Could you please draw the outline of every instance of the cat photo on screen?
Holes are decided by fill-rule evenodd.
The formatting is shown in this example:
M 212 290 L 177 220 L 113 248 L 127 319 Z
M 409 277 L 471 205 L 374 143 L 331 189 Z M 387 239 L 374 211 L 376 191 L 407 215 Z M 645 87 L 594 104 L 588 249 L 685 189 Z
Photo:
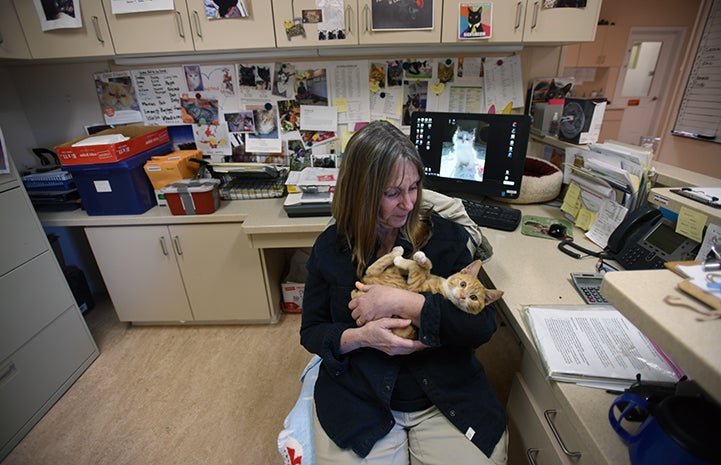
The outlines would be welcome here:
M 485 167 L 486 149 L 488 134 L 488 125 L 480 121 L 472 121 L 458 120 L 453 128 L 452 134 L 446 136 L 443 143 L 442 156 L 440 170 L 440 175 L 444 177 L 469 180 L 482 181 Z

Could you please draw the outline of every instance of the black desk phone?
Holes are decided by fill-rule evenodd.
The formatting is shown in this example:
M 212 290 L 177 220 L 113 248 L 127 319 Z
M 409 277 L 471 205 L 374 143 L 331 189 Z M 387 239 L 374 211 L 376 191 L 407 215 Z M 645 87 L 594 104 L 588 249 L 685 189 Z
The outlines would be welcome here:
M 693 260 L 699 249 L 700 244 L 675 232 L 674 223 L 663 216 L 660 210 L 649 206 L 628 213 L 624 219 L 609 237 L 605 251 L 607 257 L 616 260 L 625 270 L 652 269 L 660 269 L 664 267 L 664 263 L 670 261 Z

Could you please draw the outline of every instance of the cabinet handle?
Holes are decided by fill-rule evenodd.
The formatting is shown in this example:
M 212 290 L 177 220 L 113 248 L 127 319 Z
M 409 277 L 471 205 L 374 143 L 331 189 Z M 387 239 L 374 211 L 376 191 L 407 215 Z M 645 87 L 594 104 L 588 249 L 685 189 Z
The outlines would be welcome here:
M 8 364 L 0 369 L 0 386 L 1 386 L 10 380 L 14 376 L 17 371 L 16 366 L 14 362 L 9 362 Z
M 539 449 L 534 449 L 532 448 L 527 450 L 527 455 L 528 461 L 530 465 L 537 465 L 536 460 L 536 458 L 539 452 Z
M 0 44 L 1 46 L 4 42 L 4 38 L 1 32 L 0 33 Z
M 531 29 L 535 29 L 537 25 L 537 21 L 539 12 L 539 2 L 537 1 L 535 2 L 534 3 L 534 11 Z
M 179 36 L 184 39 L 185 39 L 184 29 L 182 24 L 182 20 L 180 12 L 176 10 L 175 12 L 176 14 L 176 24 Z
M 522 9 L 523 9 L 522 4 L 523 3 L 519 1 L 517 4 L 516 19 L 514 30 L 518 30 L 520 28 Z
M 555 416 L 558 411 L 551 409 L 544 411 L 544 416 L 555 438 L 565 455 L 575 458 L 581 457 L 582 453 L 578 451 L 572 452 L 566 447 L 559 434 L 552 420 L 551 415 Z
M 368 15 L 369 11 L 369 7 L 366 3 L 363 8 L 364 12 L 365 32 L 368 33 L 369 31 L 369 20 Z
M 352 33 L 351 25 L 352 13 L 352 8 L 349 4 L 346 8 L 345 17 L 345 22 L 348 34 Z
M 193 10 L 194 21 L 196 29 L 196 35 L 200 38 L 202 38 L 202 34 L 200 22 L 199 17 L 197 10 Z
M 179 237 L 177 235 L 173 237 L 173 242 L 176 252 L 178 255 L 182 255 L 183 254 L 182 249 L 180 245 Z
M 160 243 L 163 254 L 167 256 L 169 255 L 167 245 L 165 241 L 165 237 L 161 235 L 160 239 Z
M 97 16 L 92 16 L 91 20 L 93 25 L 97 40 L 102 44 L 106 43 L 105 42 L 101 35 L 99 25 L 99 21 Z

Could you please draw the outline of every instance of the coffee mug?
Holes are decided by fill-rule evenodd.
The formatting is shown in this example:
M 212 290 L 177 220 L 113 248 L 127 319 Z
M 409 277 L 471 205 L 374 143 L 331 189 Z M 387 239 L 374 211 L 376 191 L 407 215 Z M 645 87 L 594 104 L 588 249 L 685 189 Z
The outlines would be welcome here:
M 721 436 L 721 409 L 715 404 L 700 397 L 682 396 L 669 396 L 649 410 L 648 401 L 643 397 L 630 393 L 624 393 L 615 400 L 609 410 L 609 420 L 612 427 L 628 446 L 632 465 L 707 465 L 718 464 L 721 459 L 721 447 L 718 443 Z M 635 432 L 630 432 L 621 425 L 622 420 L 634 409 L 639 409 L 648 415 Z M 615 416 L 620 409 L 620 416 Z

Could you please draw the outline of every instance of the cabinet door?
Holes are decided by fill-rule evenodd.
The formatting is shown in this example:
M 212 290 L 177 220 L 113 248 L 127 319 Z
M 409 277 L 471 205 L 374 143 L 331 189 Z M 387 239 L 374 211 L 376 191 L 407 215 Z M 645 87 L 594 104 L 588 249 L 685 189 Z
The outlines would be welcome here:
M 129 226 L 125 227 L 89 227 L 84 230 L 120 321 L 149 322 L 176 321 L 187 321 L 193 318 L 171 243 L 170 234 L 166 226 Z
M 94 0 L 78 0 L 82 19 L 82 28 L 77 28 L 42 31 L 38 14 L 33 1 L 23 0 L 14 0 L 15 7 L 32 56 L 37 59 L 44 58 L 88 57 L 97 56 L 111 56 L 115 53 L 102 4 Z
M 426 30 L 406 30 L 384 31 L 372 31 L 372 17 L 371 4 L 378 2 L 375 0 L 358 0 L 359 24 L 359 44 L 409 44 L 440 43 L 441 38 L 442 14 L 443 2 L 440 0 L 433 1 L 433 28 Z M 400 8 L 404 5 L 409 5 L 411 9 L 416 1 L 402 0 L 404 1 L 394 3 Z
M 249 10 L 249 16 L 244 18 L 234 18 L 209 20 L 206 15 L 203 0 L 187 0 L 187 5 L 194 45 L 196 51 L 260 48 L 272 48 L 276 45 L 273 27 L 273 11 L 270 2 L 266 1 L 245 2 Z
M 343 0 L 343 11 L 331 11 L 333 17 L 323 19 L 328 20 L 334 17 L 339 21 L 342 17 L 344 38 L 338 39 L 336 34 L 335 38 L 329 40 L 327 32 L 321 36 L 318 23 L 303 22 L 303 10 L 317 10 L 316 0 L 272 0 L 275 29 L 276 43 L 279 48 L 294 47 L 324 47 L 353 45 L 358 44 L 358 35 L 357 0 Z M 286 26 L 292 26 L 291 33 L 287 32 Z M 296 34 L 302 29 L 305 34 Z
M 242 229 L 241 223 L 219 223 L 215 224 L 173 225 L 169 227 L 171 237 L 195 320 L 200 321 L 225 321 L 232 320 L 248 322 L 267 322 L 271 319 L 259 251 L 252 248 Z
M 593 41 L 600 11 L 601 0 L 588 0 L 585 8 L 559 8 L 543 9 L 543 0 L 527 0 L 523 41 L 527 43 L 549 43 L 588 41 Z
M 112 0 L 103 0 L 108 24 L 110 29 L 117 54 L 165 53 L 172 52 L 185 52 L 194 50 L 192 34 L 187 9 L 183 0 L 175 0 L 175 10 L 155 11 L 138 13 L 118 14 L 112 14 Z
M 26 197 L 21 187 L 16 187 L 0 194 L 0 214 L 3 219 L 0 223 L 0 236 L 2 240 L 0 244 L 0 276 L 1 276 L 44 252 L 47 248 L 43 231 L 35 216 L 35 212 Z
M 525 0 L 497 2 L 493 2 L 491 21 L 491 39 L 459 39 L 459 26 L 460 4 L 465 2 L 457 0 L 444 0 L 443 5 L 442 43 L 474 43 L 478 44 L 502 42 L 507 43 L 511 42 L 522 43 L 523 33 Z
M 0 0 L 0 58 L 18 58 L 27 59 L 31 58 L 30 52 L 24 37 L 20 23 L 11 0 Z

